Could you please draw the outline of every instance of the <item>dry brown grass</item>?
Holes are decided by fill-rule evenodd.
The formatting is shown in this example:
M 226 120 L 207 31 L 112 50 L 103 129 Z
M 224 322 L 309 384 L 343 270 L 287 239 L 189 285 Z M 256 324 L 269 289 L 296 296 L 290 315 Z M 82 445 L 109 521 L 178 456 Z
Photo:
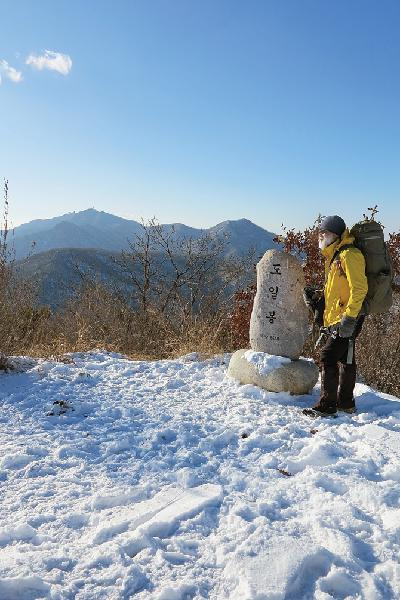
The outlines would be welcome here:
M 85 287 L 75 300 L 68 305 L 65 311 L 55 318 L 55 330 L 63 332 L 62 336 L 56 336 L 58 352 L 82 351 L 98 347 L 111 351 L 120 352 L 136 359 L 158 359 L 171 358 L 194 351 L 209 355 L 224 351 L 229 343 L 228 322 L 226 315 L 222 312 L 206 317 L 189 315 L 175 319 L 155 306 L 148 306 L 145 311 L 132 309 L 124 298 L 112 292 L 101 284 L 95 283 Z
M 41 343 L 41 339 L 45 331 L 44 324 L 48 319 L 51 313 L 45 308 L 38 308 L 35 304 L 35 292 L 32 285 L 18 278 L 15 268 L 14 255 L 9 243 L 8 214 L 8 182 L 4 180 L 4 203 L 2 223 L 0 230 L 0 369 L 6 369 L 10 367 L 7 356 L 17 353 L 29 354 Z
M 184 319 L 174 320 L 155 307 L 147 307 L 146 311 L 133 310 L 125 299 L 99 282 L 91 282 L 84 285 L 62 311 L 54 314 L 46 313 L 46 318 L 32 323 L 26 330 L 29 334 L 22 337 L 15 335 L 13 344 L 6 347 L 8 354 L 22 354 L 39 357 L 50 357 L 57 360 L 64 360 L 67 353 L 88 351 L 96 349 L 122 353 L 133 359 L 152 360 L 174 358 L 190 352 L 197 352 L 204 356 L 210 356 L 229 350 L 231 346 L 231 340 L 228 317 L 222 310 L 209 317 L 188 315 Z M 10 330 L 16 330 L 17 321 L 13 320 L 10 324 Z
M 6 280 L 3 273 L 0 283 L 2 291 L 0 298 L 0 357 L 3 356 L 2 363 L 4 364 L 6 356 L 17 354 L 32 355 L 36 353 L 36 349 L 43 344 L 47 336 L 46 325 L 50 317 L 50 311 L 46 308 L 35 307 L 33 290 L 29 285 L 11 276 Z

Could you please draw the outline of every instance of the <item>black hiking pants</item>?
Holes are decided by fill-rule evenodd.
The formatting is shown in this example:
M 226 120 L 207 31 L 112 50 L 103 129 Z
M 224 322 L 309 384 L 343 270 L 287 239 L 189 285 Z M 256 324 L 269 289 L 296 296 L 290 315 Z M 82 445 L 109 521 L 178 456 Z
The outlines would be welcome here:
M 323 407 L 336 408 L 350 408 L 354 407 L 354 400 L 353 395 L 356 379 L 355 339 L 361 331 L 365 317 L 361 316 L 358 320 L 353 338 L 354 342 L 353 357 L 351 364 L 347 364 L 350 338 L 342 338 L 338 335 L 334 338 L 331 334 L 322 349 L 320 358 L 321 362 L 321 394 L 320 403 Z

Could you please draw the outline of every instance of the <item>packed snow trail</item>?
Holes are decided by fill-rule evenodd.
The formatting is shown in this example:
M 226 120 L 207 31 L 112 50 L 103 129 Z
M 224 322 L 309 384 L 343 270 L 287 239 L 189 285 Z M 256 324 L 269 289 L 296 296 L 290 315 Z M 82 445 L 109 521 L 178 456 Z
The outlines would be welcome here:
M 269 393 L 248 385 L 241 386 L 226 376 L 228 356 L 200 362 L 194 354 L 174 361 L 132 362 L 119 355 L 98 352 L 71 355 L 71 364 L 22 360 L 23 373 L 0 374 L 0 600 L 31 600 L 37 598 L 87 600 L 181 600 L 207 598 L 212 600 L 391 599 L 400 598 L 400 401 L 357 383 L 358 414 L 312 420 L 301 414 L 301 409 L 312 405 L 319 393 L 301 397 Z

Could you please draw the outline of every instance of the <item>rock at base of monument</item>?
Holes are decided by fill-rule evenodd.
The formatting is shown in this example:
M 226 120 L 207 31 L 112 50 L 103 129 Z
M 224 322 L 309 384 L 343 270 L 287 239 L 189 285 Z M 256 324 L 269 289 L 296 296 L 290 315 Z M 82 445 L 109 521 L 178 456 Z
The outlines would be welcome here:
M 237 380 L 243 384 L 252 384 L 272 392 L 288 392 L 294 395 L 308 394 L 313 388 L 318 380 L 319 372 L 318 367 L 311 361 L 303 359 L 295 360 L 288 362 L 281 362 L 279 367 L 269 370 L 260 371 L 254 361 L 252 362 L 244 355 L 249 352 L 247 349 L 240 349 L 233 354 L 230 361 L 228 369 L 228 375 Z

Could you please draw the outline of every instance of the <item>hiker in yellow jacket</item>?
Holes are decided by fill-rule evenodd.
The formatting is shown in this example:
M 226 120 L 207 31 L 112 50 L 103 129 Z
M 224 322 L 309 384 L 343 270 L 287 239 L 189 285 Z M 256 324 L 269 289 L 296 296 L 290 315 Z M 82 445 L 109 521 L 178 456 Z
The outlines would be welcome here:
M 356 366 L 354 348 L 354 340 L 360 332 L 365 317 L 362 314 L 362 305 L 368 290 L 368 286 L 365 271 L 365 260 L 362 252 L 353 245 L 354 240 L 341 217 L 336 215 L 327 217 L 321 222 L 319 229 L 319 247 L 325 259 L 325 270 L 326 278 L 324 292 L 325 307 L 323 313 L 323 325 L 327 334 L 327 339 L 321 351 L 321 396 L 319 401 L 312 409 L 323 414 L 334 414 L 338 410 L 354 413 L 355 407 L 353 394 L 356 378 Z

